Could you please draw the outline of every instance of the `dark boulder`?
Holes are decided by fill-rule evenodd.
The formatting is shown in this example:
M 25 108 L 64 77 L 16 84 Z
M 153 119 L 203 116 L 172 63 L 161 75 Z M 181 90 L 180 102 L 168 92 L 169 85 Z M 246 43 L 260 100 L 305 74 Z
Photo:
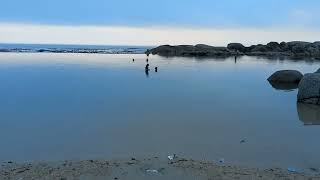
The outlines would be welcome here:
M 291 51 L 289 45 L 285 42 L 281 42 L 279 45 L 280 48 L 282 52 L 290 52 Z
M 320 73 L 309 73 L 311 74 L 306 74 L 302 79 L 299 84 L 298 98 L 298 102 L 310 104 L 320 105 Z
M 198 44 L 194 46 L 196 48 L 200 50 L 210 50 L 214 48 L 213 46 L 202 44 Z
M 306 45 L 312 44 L 310 42 L 298 41 L 291 41 L 293 42 L 288 42 L 287 44 L 289 48 L 290 49 L 291 49 L 296 46 L 303 47 L 308 46 Z
M 293 42 L 288 42 L 287 44 L 289 52 L 290 50 L 293 54 L 298 55 L 304 55 L 308 54 L 306 52 L 306 47 L 312 43 L 300 41 L 291 41 Z
M 240 43 L 231 43 L 227 45 L 227 48 L 230 50 L 242 52 L 245 52 L 246 48 L 245 46 Z
M 278 52 L 281 51 L 281 48 L 279 43 L 277 42 L 270 42 L 266 45 L 270 51 L 274 51 Z
M 297 45 L 295 46 L 293 46 L 291 50 L 294 54 L 298 54 L 305 53 L 305 48 L 303 46 Z
M 267 46 L 260 44 L 257 45 L 252 47 L 251 51 L 254 52 L 268 52 L 269 50 L 269 48 Z
M 282 71 L 278 71 L 271 75 L 268 79 L 269 82 L 288 83 L 299 83 L 303 76 L 299 71 L 293 70 L 280 70 Z

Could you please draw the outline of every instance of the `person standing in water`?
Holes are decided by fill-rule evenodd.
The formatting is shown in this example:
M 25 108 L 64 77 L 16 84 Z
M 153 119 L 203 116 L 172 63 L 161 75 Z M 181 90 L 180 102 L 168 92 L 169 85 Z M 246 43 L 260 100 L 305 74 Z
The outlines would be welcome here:
M 148 78 L 149 75 L 149 65 L 148 63 L 145 67 L 145 73 Z

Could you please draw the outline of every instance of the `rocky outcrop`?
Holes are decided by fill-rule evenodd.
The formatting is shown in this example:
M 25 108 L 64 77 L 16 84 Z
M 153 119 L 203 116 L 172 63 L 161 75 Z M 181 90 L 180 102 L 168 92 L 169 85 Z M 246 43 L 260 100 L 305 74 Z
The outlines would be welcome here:
M 240 43 L 231 43 L 229 44 L 228 44 L 227 48 L 230 50 L 236 51 L 244 53 L 246 51 L 246 47 Z
M 231 56 L 236 54 L 236 52 L 230 50 L 225 47 L 216 47 L 200 44 L 194 46 L 190 45 L 180 45 L 176 46 L 164 45 L 150 50 L 151 53 L 154 54 L 165 56 Z
M 294 83 L 298 84 L 303 77 L 303 76 L 299 71 L 293 70 L 280 70 L 282 71 L 278 71 L 271 75 L 268 79 L 269 82 L 282 83 Z
M 176 46 L 164 45 L 150 50 L 149 53 L 161 55 L 166 56 L 226 56 L 243 55 L 266 56 L 280 56 L 303 57 L 310 57 L 320 59 L 320 42 L 318 41 L 313 43 L 300 41 L 294 41 L 290 42 L 280 42 L 282 43 L 275 42 L 271 42 L 265 45 L 262 44 L 254 45 L 247 47 L 240 43 L 231 43 L 226 47 L 217 47 L 201 44 L 193 46 L 191 45 L 180 45 Z
M 299 84 L 298 98 L 298 102 L 310 104 L 320 105 L 320 73 L 309 73 L 311 74 L 306 74 L 302 79 Z

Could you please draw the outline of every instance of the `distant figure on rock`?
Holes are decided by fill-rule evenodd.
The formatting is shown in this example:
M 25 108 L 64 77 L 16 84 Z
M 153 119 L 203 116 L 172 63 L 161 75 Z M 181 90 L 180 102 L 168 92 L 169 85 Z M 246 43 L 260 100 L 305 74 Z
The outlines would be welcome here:
M 155 72 L 158 72 L 158 67 L 155 67 Z

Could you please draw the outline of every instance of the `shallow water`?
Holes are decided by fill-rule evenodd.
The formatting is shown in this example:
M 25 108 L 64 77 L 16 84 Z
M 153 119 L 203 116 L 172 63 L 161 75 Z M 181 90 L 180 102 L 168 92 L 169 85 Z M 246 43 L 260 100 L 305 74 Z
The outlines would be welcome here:
M 316 71 L 320 66 L 320 62 L 299 60 L 273 60 L 251 57 L 220 59 L 172 58 L 151 56 L 149 63 L 151 68 L 148 77 L 145 72 L 146 57 L 142 55 L 59 54 L 36 54 L 0 53 L 0 161 L 23 161 L 104 158 L 108 159 L 132 157 L 165 156 L 173 153 L 190 158 L 216 161 L 224 157 L 225 163 L 264 167 L 293 167 L 306 169 L 312 167 L 320 167 L 320 125 L 320 112 L 319 108 L 295 104 L 297 91 L 275 90 L 266 80 L 274 71 L 284 69 L 297 69 L 304 73 Z M 154 72 L 154 66 L 159 66 L 159 72 Z

